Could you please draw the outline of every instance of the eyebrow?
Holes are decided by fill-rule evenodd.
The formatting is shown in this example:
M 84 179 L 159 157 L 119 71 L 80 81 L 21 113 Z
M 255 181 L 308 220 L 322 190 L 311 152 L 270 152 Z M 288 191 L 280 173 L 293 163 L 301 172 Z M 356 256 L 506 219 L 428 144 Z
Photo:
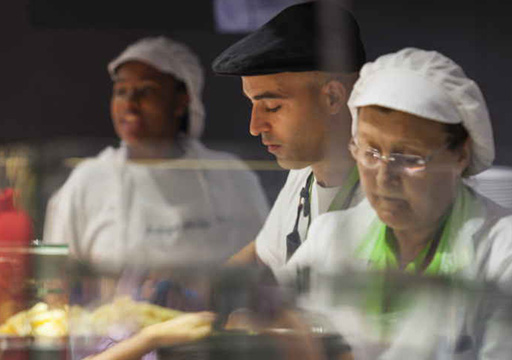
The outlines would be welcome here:
M 409 150 L 421 152 L 421 151 L 425 150 L 425 145 L 421 142 L 417 140 L 413 139 L 400 139 L 395 143 L 393 144 L 393 148 L 397 149 L 399 150 L 394 150 L 390 152 L 394 152 L 401 151 L 407 149 Z M 368 147 L 376 149 L 375 148 L 374 137 L 366 140 Z M 361 133 L 360 133 L 355 136 L 360 135 L 361 135 Z M 370 143 L 374 143 L 371 146 Z M 362 134 L 365 135 L 364 131 Z
M 112 80 L 114 83 L 119 82 L 123 82 L 130 81 L 130 79 L 128 78 L 116 75 L 115 75 Z M 155 77 L 147 76 L 149 77 L 144 77 L 137 80 L 144 81 L 151 81 L 158 82 L 158 79 Z
M 254 100 L 273 99 L 284 99 L 288 98 L 288 96 L 281 94 L 280 94 L 273 92 L 268 91 L 254 96 L 253 98 Z

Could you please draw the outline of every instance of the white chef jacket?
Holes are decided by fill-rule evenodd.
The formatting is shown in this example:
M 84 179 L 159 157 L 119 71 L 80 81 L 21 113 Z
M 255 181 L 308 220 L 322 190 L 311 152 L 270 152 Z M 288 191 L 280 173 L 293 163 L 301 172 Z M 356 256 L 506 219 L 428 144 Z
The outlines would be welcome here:
M 463 186 L 469 194 L 465 201 L 463 214 L 458 214 L 460 227 L 456 231 L 452 231 L 451 252 L 450 256 L 454 263 L 464 264 L 455 276 L 462 279 L 495 282 L 504 293 L 512 294 L 512 216 L 510 210 L 505 209 L 462 185 L 459 194 Z M 309 235 L 310 240 L 301 246 L 279 274 L 280 281 L 294 281 L 298 269 L 310 266 L 313 272 L 326 273 L 348 274 L 352 271 L 365 271 L 369 266 L 369 261 L 356 255 L 358 249 L 377 216 L 368 201 L 364 201 L 350 210 L 332 212 L 322 215 L 312 223 Z M 457 355 L 452 359 L 512 359 L 512 317 L 507 321 L 499 312 L 504 309 L 483 308 L 479 305 L 469 305 L 461 298 L 452 308 L 460 309 L 458 324 L 459 330 L 456 336 L 469 335 L 472 342 L 472 348 Z M 436 338 L 444 324 L 439 322 L 438 312 L 448 305 L 443 303 L 443 298 L 422 303 L 420 299 L 409 315 L 403 322 L 403 328 L 397 333 L 395 345 L 377 355 L 368 347 L 356 349 L 357 358 L 366 359 L 398 360 L 404 358 L 407 346 L 416 347 L 415 359 L 438 359 L 432 351 L 440 344 L 440 339 Z M 349 343 L 357 344 L 361 337 L 368 336 L 368 331 L 359 321 L 354 322 L 353 315 L 341 308 L 327 311 Z M 309 305 L 320 302 L 318 295 Z M 353 332 L 356 327 L 359 332 L 356 336 Z M 315 290 L 314 280 L 311 286 Z
M 107 148 L 96 158 L 84 161 L 72 173 L 61 189 L 50 200 L 45 226 L 44 241 L 48 243 L 68 243 L 72 255 L 117 270 L 128 264 L 155 267 L 196 263 L 214 263 L 225 260 L 254 238 L 261 226 L 268 211 L 267 201 L 258 179 L 242 162 L 232 155 L 208 149 L 194 139 L 182 139 L 184 154 L 181 158 L 153 165 L 140 164 L 127 161 L 126 148 Z M 223 169 L 207 168 L 220 163 Z M 179 164 L 185 164 L 186 169 L 176 168 Z M 186 165 L 191 159 L 193 167 Z
M 293 230 L 296 219 L 298 206 L 300 199 L 300 191 L 306 184 L 308 176 L 312 173 L 311 167 L 307 167 L 299 170 L 290 170 L 285 184 L 278 196 L 263 227 L 256 238 L 256 251 L 259 258 L 275 272 L 276 272 L 286 264 L 287 258 L 287 249 L 286 236 Z M 322 189 L 314 179 L 311 194 L 311 222 L 319 215 L 327 211 L 331 202 L 335 197 L 340 188 L 330 189 Z M 308 236 L 308 219 L 301 214 L 299 224 L 299 233 L 303 243 Z M 361 202 L 364 197 L 359 185 L 350 200 L 349 207 L 352 207 Z

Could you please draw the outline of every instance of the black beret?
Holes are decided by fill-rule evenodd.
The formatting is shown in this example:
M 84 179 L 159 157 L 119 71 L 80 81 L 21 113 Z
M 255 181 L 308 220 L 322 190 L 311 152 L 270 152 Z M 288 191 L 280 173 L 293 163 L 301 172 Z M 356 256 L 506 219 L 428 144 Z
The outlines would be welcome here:
M 352 14 L 341 6 L 334 4 L 327 8 L 327 12 L 323 11 L 321 15 L 327 14 L 330 19 L 335 19 L 334 23 L 318 23 L 319 11 L 323 5 L 316 2 L 307 2 L 294 5 L 286 8 L 265 24 L 225 50 L 213 61 L 212 68 L 215 73 L 223 75 L 233 75 L 244 76 L 270 74 L 284 72 L 290 72 L 313 71 L 317 70 L 339 72 L 357 72 L 365 62 L 365 51 L 361 39 L 358 25 Z M 320 36 L 325 34 L 329 36 Z

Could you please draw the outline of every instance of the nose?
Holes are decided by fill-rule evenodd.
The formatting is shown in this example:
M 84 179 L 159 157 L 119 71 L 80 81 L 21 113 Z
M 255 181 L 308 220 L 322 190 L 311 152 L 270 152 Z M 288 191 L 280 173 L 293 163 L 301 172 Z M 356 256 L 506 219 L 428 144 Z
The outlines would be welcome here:
M 251 111 L 250 128 L 250 134 L 254 136 L 258 136 L 261 134 L 269 131 L 271 127 L 269 123 L 264 114 L 261 113 L 258 106 L 253 106 Z
M 135 89 L 130 89 L 132 90 L 127 90 L 125 94 L 124 95 L 120 97 L 115 98 L 121 101 L 117 104 L 123 106 L 124 109 L 129 112 L 136 112 L 139 107 L 140 99 L 140 97 L 138 93 Z
M 391 162 L 387 160 L 381 159 L 377 167 L 376 172 L 377 170 L 376 176 L 377 184 L 382 188 L 386 188 L 395 187 L 399 184 L 400 180 L 400 174 L 395 165 Z
M 133 89 L 129 91 L 128 91 L 126 95 L 126 101 L 129 103 L 138 103 L 140 99 L 141 95 L 139 91 L 137 89 Z

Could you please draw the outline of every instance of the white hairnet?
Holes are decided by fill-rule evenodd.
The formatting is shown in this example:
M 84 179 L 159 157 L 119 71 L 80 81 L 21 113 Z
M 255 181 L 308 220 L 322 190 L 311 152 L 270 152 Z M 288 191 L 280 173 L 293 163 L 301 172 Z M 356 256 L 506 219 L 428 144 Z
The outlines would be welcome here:
M 474 175 L 490 167 L 494 159 L 495 152 L 492 128 L 485 100 L 477 84 L 466 76 L 462 69 L 453 61 L 437 52 L 411 48 L 406 48 L 398 52 L 382 56 L 373 62 L 364 65 L 350 97 L 348 104 L 353 117 L 352 134 L 355 135 L 357 128 L 357 108 L 364 106 L 376 105 L 409 113 L 417 116 L 447 124 L 462 124 L 468 132 L 471 140 L 472 156 L 470 164 L 464 175 Z
M 109 74 L 113 77 L 117 68 L 125 62 L 134 60 L 143 62 L 151 66 L 164 73 L 169 74 L 185 83 L 190 100 L 188 111 L 189 118 L 187 135 L 194 138 L 199 138 L 203 132 L 205 111 L 201 98 L 204 83 L 203 72 L 200 62 L 196 55 L 186 46 L 163 36 L 151 37 L 141 39 L 127 47 L 119 56 L 108 64 Z

